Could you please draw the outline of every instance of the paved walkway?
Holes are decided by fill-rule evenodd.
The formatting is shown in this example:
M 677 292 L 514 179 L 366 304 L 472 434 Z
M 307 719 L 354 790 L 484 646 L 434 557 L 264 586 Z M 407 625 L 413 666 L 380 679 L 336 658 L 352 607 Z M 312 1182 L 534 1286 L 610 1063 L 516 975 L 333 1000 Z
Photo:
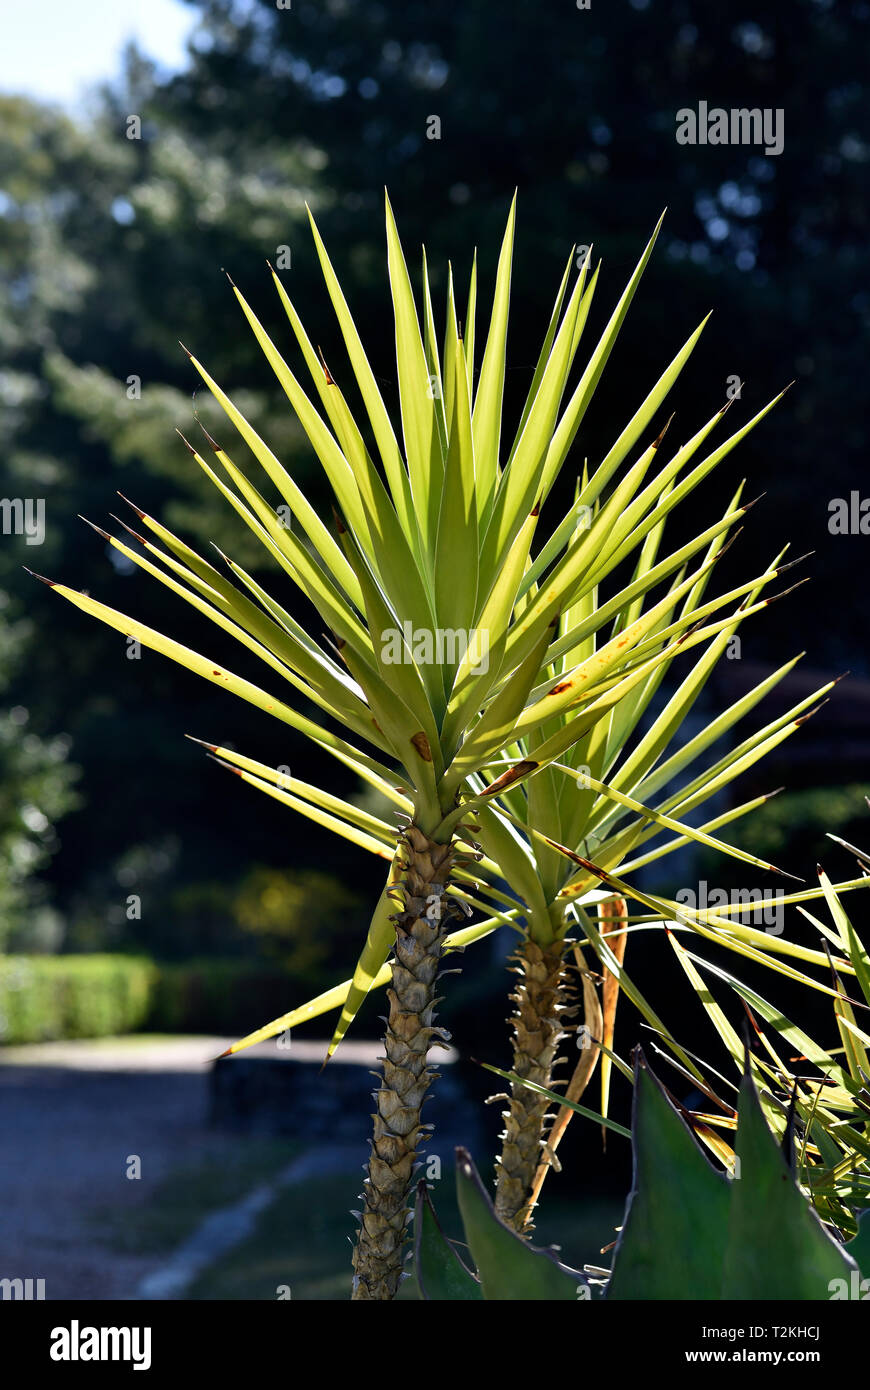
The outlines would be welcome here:
M 47 1299 L 130 1299 L 167 1261 L 166 1255 L 122 1254 L 124 1221 L 133 1208 L 148 1201 L 163 1178 L 174 1168 L 215 1162 L 239 1152 L 240 1136 L 223 1134 L 207 1127 L 207 1081 L 210 1062 L 233 1040 L 213 1037 L 158 1038 L 145 1037 L 63 1042 L 0 1049 L 0 1278 L 44 1278 Z M 126 1177 L 130 1154 L 141 1157 L 141 1181 Z M 325 1044 L 293 1042 L 300 1055 L 303 1045 L 321 1059 Z
M 234 1202 L 207 1213 L 192 1234 L 156 1254 L 125 1253 L 125 1223 L 133 1221 L 141 1232 L 143 1203 L 147 1206 L 163 1179 L 176 1168 L 203 1168 L 244 1159 L 247 1135 L 208 1127 L 210 1064 L 233 1039 L 215 1037 L 140 1037 L 58 1042 L 0 1049 L 0 1278 L 44 1279 L 46 1299 L 124 1299 L 182 1297 L 196 1275 L 247 1234 L 282 1186 L 327 1171 L 357 1171 L 366 1156 L 368 1134 L 361 1130 L 359 1148 L 335 1139 L 304 1150 L 295 1160 Z M 374 1069 L 383 1046 L 374 1042 L 344 1041 L 343 1061 Z M 293 1059 L 320 1065 L 325 1054 L 326 1040 L 294 1040 Z M 461 1121 L 459 1137 L 466 1141 L 470 1119 L 458 1113 L 447 1117 L 446 1129 Z M 131 1155 L 141 1160 L 141 1179 L 127 1177 Z M 274 1042 L 249 1051 L 275 1057 Z M 456 1054 L 438 1056 L 441 1067 Z

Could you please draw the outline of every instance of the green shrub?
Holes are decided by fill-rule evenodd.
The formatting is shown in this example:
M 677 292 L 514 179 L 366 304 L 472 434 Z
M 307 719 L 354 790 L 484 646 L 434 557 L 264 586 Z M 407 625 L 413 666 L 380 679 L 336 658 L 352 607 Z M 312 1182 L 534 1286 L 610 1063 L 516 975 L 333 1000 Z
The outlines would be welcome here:
M 74 956 L 10 956 L 0 959 L 0 1042 L 22 1043 L 64 1038 L 94 1037 L 133 1031 L 144 1026 L 150 1012 L 157 973 L 154 963 L 145 958 L 105 955 Z
M 20 1044 L 59 1039 L 98 1037 L 140 1031 L 242 1033 L 249 1030 L 264 1008 L 277 1014 L 286 1009 L 291 986 L 287 973 L 271 965 L 227 959 L 201 960 L 165 965 L 141 956 L 84 954 L 61 956 L 8 956 L 0 958 L 0 1044 Z

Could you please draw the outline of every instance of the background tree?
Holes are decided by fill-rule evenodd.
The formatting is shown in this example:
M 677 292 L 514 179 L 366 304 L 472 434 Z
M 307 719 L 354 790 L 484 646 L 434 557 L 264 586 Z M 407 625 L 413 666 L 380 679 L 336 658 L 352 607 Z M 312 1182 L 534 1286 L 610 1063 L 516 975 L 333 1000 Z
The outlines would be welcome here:
M 286 407 L 263 386 L 252 344 L 235 330 L 235 306 L 220 267 L 227 267 L 271 329 L 277 326 L 263 259 L 289 255 L 292 296 L 329 357 L 336 338 L 316 296 L 313 253 L 301 231 L 308 197 L 331 245 L 342 247 L 347 293 L 362 324 L 382 297 L 380 197 L 388 183 L 409 252 L 430 226 L 429 261 L 436 298 L 444 296 L 446 252 L 481 246 L 481 293 L 492 290 L 493 257 L 512 190 L 521 188 L 511 341 L 540 339 L 546 320 L 536 266 L 559 267 L 570 243 L 594 244 L 615 279 L 625 278 L 659 208 L 668 203 L 661 253 L 585 426 L 581 449 L 594 460 L 622 412 L 616 382 L 654 380 L 665 299 L 716 308 L 715 325 L 677 392 L 677 430 L 682 401 L 739 378 L 749 410 L 794 375 L 797 387 L 743 454 L 751 495 L 766 488 L 778 498 L 769 539 L 817 551 L 800 609 L 813 662 L 867 674 L 854 634 L 867 629 L 869 596 L 858 584 L 865 537 L 830 534 L 828 502 L 865 485 L 862 407 L 870 298 L 862 285 L 868 239 L 865 52 L 870 12 L 862 0 L 740 3 L 712 10 L 696 0 L 634 0 L 630 7 L 498 5 L 479 0 L 457 7 L 333 0 L 280 10 L 269 0 L 194 0 L 198 23 L 187 72 L 163 78 L 139 53 L 78 121 L 23 100 L 3 98 L 0 117 L 0 387 L 5 495 L 46 497 L 48 535 L 39 549 L 2 536 L 0 583 L 13 624 L 28 610 L 41 638 L 27 637 L 4 701 L 28 709 L 28 731 L 44 739 L 66 734 L 83 773 L 81 807 L 63 821 L 62 846 L 42 875 L 70 947 L 134 944 L 165 952 L 252 950 L 258 938 L 202 904 L 244 893 L 248 873 L 287 867 L 283 827 L 267 807 L 226 812 L 191 747 L 159 737 L 159 702 L 183 699 L 190 729 L 227 741 L 226 705 L 156 666 L 146 682 L 122 639 L 88 627 L 70 645 L 54 606 L 21 575 L 20 564 L 75 580 L 122 609 L 135 603 L 140 576 L 106 573 L 102 543 L 72 519 L 77 509 L 102 520 L 116 487 L 184 533 L 222 542 L 227 521 L 171 437 L 211 418 L 175 336 L 209 344 L 213 369 L 232 386 L 301 480 L 310 481 L 310 461 Z M 786 116 L 784 153 L 769 158 L 757 147 L 677 146 L 675 112 L 702 100 L 727 106 L 781 106 Z M 838 720 L 848 686 L 812 726 L 828 733 L 824 760 L 777 769 L 758 791 L 779 781 L 826 788 L 861 765 Z M 744 645 L 743 660 L 775 666 L 793 650 L 791 626 L 772 623 Z M 325 869 L 371 893 L 371 866 L 336 846 Z M 506 417 L 519 415 L 534 363 L 508 373 Z M 270 755 L 259 721 L 241 718 L 231 732 L 254 755 Z M 385 395 L 395 394 L 395 366 L 387 339 L 370 345 Z M 151 599 L 155 621 L 184 635 L 188 616 L 163 595 Z M 142 893 L 143 918 L 131 925 L 120 908 L 129 892 Z M 724 505 L 738 477 L 723 474 L 708 503 Z M 304 777 L 307 753 L 295 743 L 284 760 Z M 131 782 L 126 769 L 130 747 L 148 750 Z M 299 830 L 300 867 L 312 862 L 312 842 Z M 118 783 L 126 787 L 131 814 L 117 815 Z M 800 873 L 805 846 L 795 857 L 771 856 Z M 128 139 L 130 115 L 141 117 L 140 139 Z M 335 790 L 357 794 L 338 771 Z

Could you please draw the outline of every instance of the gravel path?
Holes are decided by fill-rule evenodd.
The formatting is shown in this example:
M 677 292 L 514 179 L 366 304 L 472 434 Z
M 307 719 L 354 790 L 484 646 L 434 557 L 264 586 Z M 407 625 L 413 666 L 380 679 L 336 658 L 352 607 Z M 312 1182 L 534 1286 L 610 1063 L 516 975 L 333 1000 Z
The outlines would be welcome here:
M 124 1254 L 95 1238 L 95 1234 L 121 1235 L 127 1212 L 150 1198 L 158 1184 L 173 1167 L 220 1160 L 239 1140 L 206 1128 L 208 1064 L 231 1040 L 208 1038 L 158 1039 L 130 1038 L 0 1049 L 0 1278 L 44 1278 L 47 1299 L 129 1299 L 167 1257 Z M 141 1180 L 127 1177 L 128 1155 L 141 1157 Z

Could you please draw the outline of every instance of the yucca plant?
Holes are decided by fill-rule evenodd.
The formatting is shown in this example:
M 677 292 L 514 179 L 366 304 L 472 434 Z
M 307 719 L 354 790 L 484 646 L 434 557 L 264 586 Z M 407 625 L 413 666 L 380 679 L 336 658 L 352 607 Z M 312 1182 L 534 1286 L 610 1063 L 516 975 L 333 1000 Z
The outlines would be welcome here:
M 135 508 L 152 539 L 130 530 L 140 551 L 96 528 L 113 546 L 241 643 L 302 697 L 304 711 L 140 622 L 58 583 L 52 587 L 79 608 L 272 715 L 342 762 L 397 809 L 404 822 L 398 837 L 383 817 L 228 749 L 205 745 L 249 784 L 389 861 L 388 875 L 352 979 L 244 1040 L 248 1044 L 340 1005 L 331 1055 L 374 984 L 389 983 L 385 1054 L 354 1264 L 354 1298 L 390 1299 L 402 1275 L 409 1196 L 430 1082 L 429 1049 L 445 1038 L 434 1020 L 442 956 L 508 923 L 518 931 L 514 1069 L 520 1078 L 510 1100 L 498 1184 L 499 1214 L 525 1230 L 546 1109 L 521 1081 L 548 1084 L 564 1025 L 567 937 L 578 924 L 601 962 L 655 1025 L 664 1029 L 584 904 L 632 889 L 618 876 L 691 839 L 757 865 L 763 862 L 711 833 L 759 803 L 747 803 L 692 830 L 681 818 L 795 730 L 817 697 L 805 701 L 672 791 L 675 780 L 788 672 L 790 662 L 683 746 L 663 757 L 725 645 L 742 622 L 771 602 L 764 592 L 785 568 L 779 560 L 712 601 L 704 592 L 727 538 L 747 509 L 739 489 L 722 517 L 659 559 L 665 520 L 767 412 L 769 405 L 707 454 L 703 446 L 726 414 L 723 406 L 664 462 L 664 430 L 656 417 L 703 330 L 694 330 L 595 469 L 582 468 L 573 505 L 538 537 L 543 509 L 568 455 L 652 251 L 655 233 L 575 384 L 568 385 L 598 280 L 586 255 L 572 286 L 573 251 L 568 259 L 517 430 L 509 447 L 502 418 L 514 213 L 508 217 L 479 375 L 475 368 L 476 271 L 460 333 L 452 272 L 448 280 L 446 330 L 439 346 L 424 256 L 421 319 L 388 200 L 387 239 L 402 435 L 401 445 L 314 220 L 315 245 L 365 415 L 356 419 L 337 379 L 315 351 L 279 278 L 272 276 L 321 408 L 314 403 L 238 289 L 233 292 L 321 463 L 334 499 L 334 524 L 328 525 L 272 451 L 195 356 L 189 359 L 265 476 L 265 496 L 229 450 L 205 433 L 210 459 L 188 443 L 191 455 L 262 544 L 266 556 L 315 609 L 330 635 L 318 641 L 258 579 L 224 555 L 229 578 L 154 518 Z M 695 928 L 794 976 L 800 973 L 759 948 L 816 961 L 818 954 L 726 919 L 696 914 Z M 640 723 L 672 661 L 703 644 L 703 652 L 646 733 Z M 478 908 L 484 920 L 449 933 L 451 921 Z M 672 838 L 637 855 L 645 840 L 663 832 Z

